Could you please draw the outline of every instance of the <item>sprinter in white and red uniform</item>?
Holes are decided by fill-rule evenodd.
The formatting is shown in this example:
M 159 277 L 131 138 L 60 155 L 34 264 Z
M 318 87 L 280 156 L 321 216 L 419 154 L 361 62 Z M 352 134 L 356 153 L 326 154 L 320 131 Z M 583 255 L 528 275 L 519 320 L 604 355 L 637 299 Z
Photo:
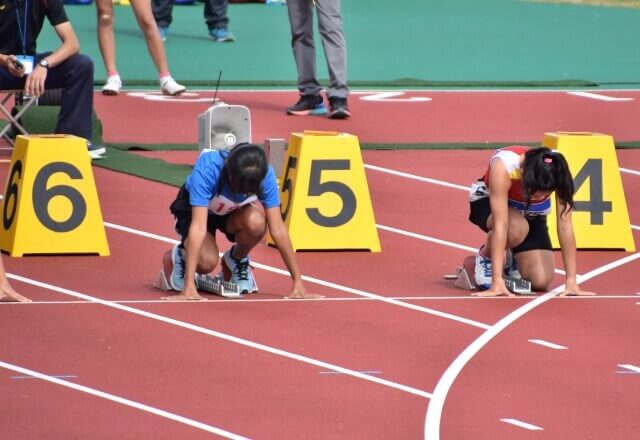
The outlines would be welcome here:
M 491 158 L 489 167 L 484 176 L 472 185 L 469 196 L 470 208 L 469 220 L 487 233 L 487 239 L 476 255 L 475 272 L 476 284 L 481 291 L 473 295 L 485 296 L 511 295 L 504 284 L 503 275 L 521 277 L 531 281 L 533 290 L 544 291 L 549 290 L 554 274 L 554 258 L 547 226 L 547 216 L 551 209 L 550 195 L 555 191 L 558 217 L 557 229 L 566 275 L 566 280 L 563 295 L 594 295 L 579 289 L 576 278 L 576 244 L 571 219 L 574 189 L 572 176 L 565 158 L 559 153 L 546 148 L 532 148 L 520 146 L 511 146 L 497 151 Z

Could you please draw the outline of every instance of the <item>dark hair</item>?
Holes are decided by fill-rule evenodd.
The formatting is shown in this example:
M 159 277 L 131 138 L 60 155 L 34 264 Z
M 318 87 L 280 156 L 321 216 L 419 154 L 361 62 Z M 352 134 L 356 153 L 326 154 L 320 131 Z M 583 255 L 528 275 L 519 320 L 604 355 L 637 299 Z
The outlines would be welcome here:
M 553 151 L 546 147 L 532 148 L 526 152 L 522 168 L 522 191 L 529 207 L 532 195 L 538 191 L 545 191 L 556 192 L 556 196 L 564 206 L 560 216 L 568 210 L 573 208 L 574 204 L 573 200 L 574 188 L 573 179 L 567 161 L 561 153 Z
M 255 144 L 241 143 L 233 147 L 229 152 L 225 160 L 218 183 L 217 192 L 220 193 L 223 186 L 228 186 L 234 194 L 240 193 L 261 195 L 261 183 L 267 173 L 268 167 L 267 159 L 264 150 Z

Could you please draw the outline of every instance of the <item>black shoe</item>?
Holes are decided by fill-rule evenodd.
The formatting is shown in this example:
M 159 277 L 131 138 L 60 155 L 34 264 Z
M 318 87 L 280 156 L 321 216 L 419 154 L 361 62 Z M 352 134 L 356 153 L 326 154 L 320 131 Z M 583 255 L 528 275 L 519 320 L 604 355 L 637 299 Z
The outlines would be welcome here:
M 347 98 L 339 97 L 329 97 L 329 112 L 328 117 L 331 119 L 343 119 L 350 118 L 351 114 L 348 108 Z
M 322 96 L 318 95 L 301 95 L 300 98 L 296 104 L 286 109 L 287 114 L 292 115 L 299 115 L 303 116 L 308 115 L 322 115 L 326 114 L 326 108 L 325 108 Z

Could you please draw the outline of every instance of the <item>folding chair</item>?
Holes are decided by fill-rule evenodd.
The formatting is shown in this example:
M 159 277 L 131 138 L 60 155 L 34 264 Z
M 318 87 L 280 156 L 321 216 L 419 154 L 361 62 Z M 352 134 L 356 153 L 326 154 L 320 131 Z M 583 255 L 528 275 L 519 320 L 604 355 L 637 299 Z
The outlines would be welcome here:
M 0 102 L 0 111 L 6 116 L 8 124 L 0 130 L 0 139 L 5 138 L 13 147 L 14 143 L 13 139 L 10 135 L 10 130 L 12 129 L 20 134 L 28 135 L 28 132 L 23 128 L 19 122 L 19 118 L 35 103 L 37 102 L 38 97 L 34 96 L 23 96 L 22 108 L 13 116 L 10 108 L 6 107 L 8 102 L 13 96 L 15 103 L 19 102 L 18 96 L 24 91 L 20 90 L 0 90 L 0 93 L 5 93 L 5 95 Z

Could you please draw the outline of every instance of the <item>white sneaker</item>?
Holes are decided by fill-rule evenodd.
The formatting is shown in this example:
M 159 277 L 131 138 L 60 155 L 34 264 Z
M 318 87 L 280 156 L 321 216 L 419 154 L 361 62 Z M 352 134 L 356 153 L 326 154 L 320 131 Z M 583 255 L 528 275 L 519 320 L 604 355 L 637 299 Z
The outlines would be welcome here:
M 121 79 L 118 75 L 114 75 L 107 78 L 107 82 L 105 84 L 102 88 L 102 94 L 112 96 L 118 95 L 122 88 L 122 83 Z
M 178 84 L 172 77 L 169 76 L 164 78 L 160 81 L 161 90 L 164 95 L 175 96 L 182 94 L 187 89 L 182 85 Z
M 475 266 L 474 277 L 476 285 L 479 290 L 486 290 L 490 289 L 492 281 L 492 264 L 490 259 L 481 255 L 479 250 L 475 258 Z
M 511 249 L 507 249 L 504 267 L 504 276 L 506 276 L 517 279 L 521 279 L 522 278 L 518 268 L 517 262 Z

